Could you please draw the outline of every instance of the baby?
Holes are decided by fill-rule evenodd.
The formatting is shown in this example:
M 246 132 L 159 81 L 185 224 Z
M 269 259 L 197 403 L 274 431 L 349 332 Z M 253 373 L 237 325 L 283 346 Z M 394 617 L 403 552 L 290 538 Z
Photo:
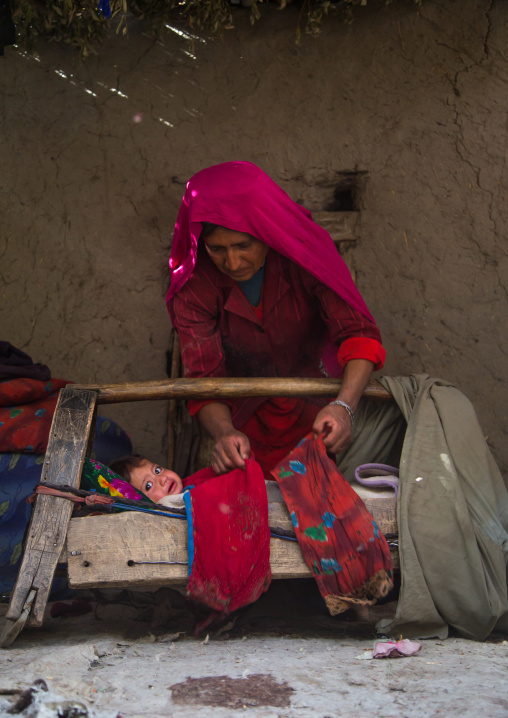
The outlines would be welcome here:
M 109 468 L 128 482 L 136 489 L 150 498 L 153 502 L 176 508 L 183 504 L 183 499 L 179 498 L 183 491 L 182 480 L 176 473 L 153 462 L 139 454 L 132 454 L 110 462 Z

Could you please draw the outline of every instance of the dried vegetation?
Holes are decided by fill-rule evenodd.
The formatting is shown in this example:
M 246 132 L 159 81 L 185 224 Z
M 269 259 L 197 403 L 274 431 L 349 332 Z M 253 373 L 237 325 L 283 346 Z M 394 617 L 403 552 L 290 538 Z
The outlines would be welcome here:
M 163 34 L 167 24 L 176 20 L 184 21 L 192 31 L 204 32 L 220 37 L 224 31 L 233 28 L 235 5 L 246 7 L 253 25 L 260 18 L 263 4 L 275 3 L 282 11 L 289 2 L 298 2 L 300 7 L 299 20 L 295 32 L 295 41 L 300 42 L 302 32 L 318 36 L 325 15 L 338 14 L 344 22 L 353 22 L 356 6 L 388 4 L 390 0 L 274 0 L 224 0 L 78 0 L 11 0 L 12 17 L 16 27 L 18 43 L 30 50 L 34 50 L 38 38 L 69 44 L 77 48 L 82 58 L 97 53 L 101 41 L 107 33 L 112 31 L 124 36 L 128 34 L 129 23 L 135 18 L 145 20 L 152 33 L 159 36 Z M 421 0 L 393 0 L 419 6 Z

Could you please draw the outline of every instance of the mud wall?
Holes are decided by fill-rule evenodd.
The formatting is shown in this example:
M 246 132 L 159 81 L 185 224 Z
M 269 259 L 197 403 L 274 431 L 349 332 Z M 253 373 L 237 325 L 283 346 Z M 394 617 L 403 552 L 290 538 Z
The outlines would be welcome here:
M 508 279 L 506 141 L 508 6 L 499 0 L 426 0 L 417 11 L 412 4 L 360 9 L 352 26 L 329 18 L 318 41 L 307 37 L 295 46 L 296 8 L 265 7 L 262 20 L 251 29 L 247 10 L 235 10 L 235 30 L 227 31 L 222 42 L 202 37 L 190 47 L 176 24 L 162 41 L 151 40 L 141 25 L 131 24 L 130 39 L 109 37 L 96 56 L 81 65 L 68 47 L 40 46 L 36 59 L 11 46 L 0 60 L 1 145 L 0 335 L 51 367 L 54 376 L 82 382 L 134 381 L 164 378 L 170 326 L 163 299 L 172 228 L 187 177 L 205 165 L 242 158 L 259 164 L 296 199 L 303 199 L 312 210 L 326 209 L 341 171 L 367 172 L 362 192 L 356 197 L 361 239 L 356 250 L 357 283 L 379 324 L 389 353 L 385 374 L 428 373 L 454 382 L 473 401 L 494 454 L 505 470 L 508 465 L 506 357 L 508 352 L 506 301 Z M 166 434 L 166 402 L 110 406 L 103 411 L 130 432 L 136 449 L 164 462 Z

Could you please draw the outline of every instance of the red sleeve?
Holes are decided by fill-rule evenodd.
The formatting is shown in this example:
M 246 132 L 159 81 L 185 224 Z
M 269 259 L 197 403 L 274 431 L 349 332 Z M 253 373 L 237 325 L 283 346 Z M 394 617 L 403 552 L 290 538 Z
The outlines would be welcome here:
M 352 337 L 345 340 L 340 346 L 337 355 L 337 359 L 340 366 L 343 367 L 350 361 L 354 359 L 364 359 L 373 363 L 375 371 L 383 368 L 385 360 L 386 352 L 383 346 L 378 340 L 364 337 Z
M 386 352 L 382 345 L 380 332 L 374 321 L 353 308 L 342 298 L 331 289 L 314 278 L 312 289 L 320 304 L 321 315 L 326 323 L 332 340 L 338 348 L 337 360 L 342 369 L 347 362 L 353 359 L 365 359 L 373 362 L 375 370 L 383 368 Z

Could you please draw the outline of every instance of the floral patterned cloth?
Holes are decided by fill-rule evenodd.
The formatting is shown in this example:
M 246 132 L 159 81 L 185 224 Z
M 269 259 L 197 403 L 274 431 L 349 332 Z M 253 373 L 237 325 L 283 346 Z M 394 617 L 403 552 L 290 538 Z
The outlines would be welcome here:
M 130 500 L 141 500 L 152 503 L 150 499 L 145 495 L 139 492 L 128 482 L 123 479 L 106 466 L 98 461 L 93 459 L 85 458 L 81 479 L 80 488 L 85 490 L 92 491 L 110 496 L 129 499 Z
M 17 452 L 41 454 L 46 451 L 52 419 L 56 406 L 60 389 L 71 383 L 65 380 L 55 379 L 44 381 L 27 378 L 17 378 L 0 382 L 0 452 Z
M 272 473 L 278 482 L 290 513 L 295 530 L 305 561 L 313 573 L 320 591 L 331 614 L 335 615 L 346 610 L 354 603 L 363 605 L 375 603 L 376 599 L 385 596 L 392 587 L 392 564 L 388 544 L 362 501 L 337 469 L 336 465 L 327 455 L 322 439 L 309 434 L 276 468 Z

